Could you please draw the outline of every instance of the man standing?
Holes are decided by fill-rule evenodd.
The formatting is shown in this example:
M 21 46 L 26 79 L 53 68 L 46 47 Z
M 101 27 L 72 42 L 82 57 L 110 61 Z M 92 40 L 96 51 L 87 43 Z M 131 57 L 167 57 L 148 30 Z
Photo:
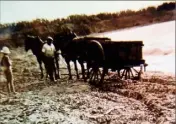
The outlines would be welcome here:
M 11 53 L 9 49 L 9 48 L 4 46 L 0 52 L 3 53 L 3 56 L 1 60 L 1 65 L 3 68 L 2 72 L 3 71 L 4 72 L 6 80 L 7 80 L 7 88 L 9 93 L 13 92 L 14 93 L 15 93 L 15 89 L 13 81 L 12 65 L 12 63 L 9 57 L 10 52 Z
M 56 72 L 56 71 L 54 59 L 55 52 L 56 50 L 54 45 L 53 44 L 53 38 L 49 36 L 47 38 L 47 44 L 46 42 L 43 46 L 42 51 L 43 52 L 45 57 L 44 61 L 47 72 L 49 74 L 50 80 L 56 82 L 54 74 L 57 75 L 55 74 Z

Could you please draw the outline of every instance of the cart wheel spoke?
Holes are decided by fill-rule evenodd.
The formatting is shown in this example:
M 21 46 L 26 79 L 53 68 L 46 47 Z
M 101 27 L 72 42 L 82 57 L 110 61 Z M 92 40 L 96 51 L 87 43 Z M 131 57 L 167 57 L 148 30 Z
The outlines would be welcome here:
M 122 79 L 123 78 L 127 79 L 131 79 L 133 76 L 134 78 L 132 70 L 129 66 L 128 68 L 120 69 L 122 70 L 117 70 L 118 76 L 118 77 Z
M 137 74 L 138 72 L 135 68 L 132 68 Z
M 94 75 L 94 72 L 91 68 L 90 75 L 90 81 L 91 81 Z
M 128 77 L 128 72 L 126 68 L 125 70 L 125 79 L 129 78 Z
M 121 79 L 120 70 L 117 70 L 118 75 L 119 79 L 120 77 Z
M 102 77 L 102 73 L 101 73 L 100 69 L 95 69 L 97 68 L 93 69 L 92 69 L 90 73 L 90 78 L 89 82 L 95 84 L 101 83 L 100 82 L 100 81 Z
M 130 79 L 130 69 L 128 69 L 128 79 Z
M 130 71 L 132 78 L 134 77 L 132 70 L 133 69 L 128 70 Z
M 99 81 L 101 78 L 102 72 L 101 74 L 100 70 L 98 70 L 98 77 Z
M 121 77 L 122 79 L 125 73 L 125 69 L 124 69 Z
M 141 75 L 140 71 L 135 70 L 137 69 L 132 68 L 135 72 L 135 76 L 133 76 L 134 81 L 135 80 L 139 80 L 139 79 Z

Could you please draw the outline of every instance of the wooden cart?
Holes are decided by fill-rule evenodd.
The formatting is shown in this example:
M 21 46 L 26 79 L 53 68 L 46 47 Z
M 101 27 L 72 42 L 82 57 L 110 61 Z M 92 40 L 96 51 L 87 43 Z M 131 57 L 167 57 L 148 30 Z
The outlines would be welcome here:
M 105 61 L 103 65 L 101 65 L 98 69 L 92 67 L 90 70 L 90 82 L 99 82 L 97 83 L 103 82 L 106 75 L 108 75 L 109 71 L 113 72 L 117 72 L 118 76 L 118 78 L 131 79 L 140 79 L 142 69 L 143 69 L 144 66 L 144 72 L 147 65 L 145 62 L 145 60 L 143 58 L 143 54 L 142 49 L 144 45 L 142 41 L 111 41 L 111 39 L 107 38 L 88 37 L 84 37 L 85 40 L 96 40 L 100 42 L 104 50 L 105 57 Z M 135 67 L 139 68 L 140 69 L 135 69 Z

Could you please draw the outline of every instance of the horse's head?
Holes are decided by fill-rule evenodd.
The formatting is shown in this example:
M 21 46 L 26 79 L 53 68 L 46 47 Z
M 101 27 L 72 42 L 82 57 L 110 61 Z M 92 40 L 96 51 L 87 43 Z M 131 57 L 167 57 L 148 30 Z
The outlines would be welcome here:
M 72 40 L 77 37 L 76 33 L 71 31 L 69 31 L 68 35 L 67 33 L 67 38 L 70 40 Z
M 76 33 L 70 31 L 69 33 L 63 34 L 56 34 L 54 37 L 54 42 L 53 42 L 57 50 L 64 48 L 64 47 L 76 37 L 77 37 Z
M 39 42 L 39 44 L 43 45 L 45 43 L 38 35 L 36 38 L 37 42 Z
M 35 36 L 27 35 L 25 39 L 25 48 L 26 52 L 31 49 L 34 54 L 37 52 L 35 51 L 40 51 L 44 43 L 39 36 Z
M 32 42 L 31 41 L 33 40 L 32 36 L 28 35 L 26 35 L 25 38 L 24 42 L 25 50 L 26 52 L 31 49 L 31 44 Z
M 54 40 L 53 41 L 54 47 L 55 45 L 56 50 L 60 50 L 61 48 L 60 49 L 62 42 L 61 44 L 62 40 L 61 35 L 59 34 L 55 34 L 53 38 Z

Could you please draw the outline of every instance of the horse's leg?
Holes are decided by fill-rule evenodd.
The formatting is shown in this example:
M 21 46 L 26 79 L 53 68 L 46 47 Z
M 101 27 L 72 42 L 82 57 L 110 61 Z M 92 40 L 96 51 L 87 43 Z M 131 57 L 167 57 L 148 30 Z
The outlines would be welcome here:
M 46 65 L 43 61 L 45 67 L 46 73 L 46 80 L 48 78 L 49 74 L 47 64 Z
M 60 80 L 61 76 L 60 73 L 60 68 L 59 64 L 60 58 L 59 53 L 57 56 L 57 60 L 56 64 L 58 72 L 58 77 Z
M 47 60 L 45 56 L 44 58 L 43 56 L 42 61 L 45 68 L 46 74 L 46 80 L 49 76 L 48 65 L 49 65 Z
M 69 80 L 71 80 L 72 79 L 71 70 L 70 64 L 70 60 L 66 59 L 65 58 L 66 61 L 69 74 Z
M 108 71 L 108 68 L 104 67 L 103 70 L 103 74 L 102 72 L 101 78 L 99 84 L 100 82 L 100 85 L 103 83 L 105 75 Z
M 50 66 L 49 71 L 50 69 L 49 73 L 50 71 L 50 79 L 55 82 L 56 80 L 55 81 L 56 77 L 56 70 L 55 63 L 54 59 L 56 58 L 50 58 Z
M 58 60 L 56 55 L 55 53 L 53 60 L 53 70 L 55 78 L 56 80 L 58 76 L 57 68 L 56 70 L 57 66 L 57 60 Z
M 42 65 L 42 60 L 41 59 L 37 57 L 37 61 L 38 61 L 41 72 L 41 79 L 44 77 Z
M 90 70 L 90 65 L 88 61 L 87 63 L 87 79 L 88 79 L 90 75 L 89 68 Z
M 76 71 L 77 79 L 79 79 L 79 75 L 77 65 L 76 60 L 74 60 L 75 69 Z
M 57 63 L 54 57 L 53 60 L 53 64 L 52 68 L 53 74 L 55 79 L 58 79 L 58 75 L 56 67 L 57 67 L 56 63 Z
M 84 81 L 86 81 L 85 74 L 85 70 L 84 66 L 83 61 L 79 61 L 80 65 L 81 65 L 82 73 L 82 74 Z
M 60 79 L 59 66 L 59 62 L 58 64 L 59 59 L 58 54 L 55 54 L 55 61 L 56 65 L 55 72 L 55 77 L 57 77 L 57 79 Z

